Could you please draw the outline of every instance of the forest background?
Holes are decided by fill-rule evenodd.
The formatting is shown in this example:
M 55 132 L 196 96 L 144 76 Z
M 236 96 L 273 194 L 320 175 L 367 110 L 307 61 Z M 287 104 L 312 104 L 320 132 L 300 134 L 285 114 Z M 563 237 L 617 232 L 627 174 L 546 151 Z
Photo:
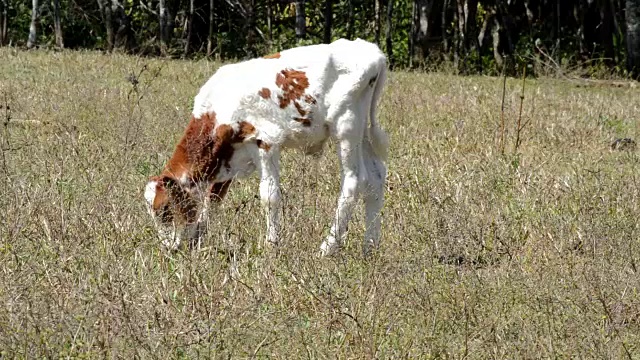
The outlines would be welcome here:
M 132 54 L 184 58 L 210 57 L 217 60 L 230 61 L 248 58 L 300 45 L 327 42 L 340 38 L 361 38 L 378 43 L 388 55 L 392 67 L 420 69 L 447 69 L 459 74 L 519 74 L 525 66 L 529 75 L 560 75 L 571 72 L 590 77 L 628 76 L 637 78 L 640 66 L 640 0 L 317 0 L 296 1 L 284 0 L 0 0 L 0 45 L 27 47 L 90 49 L 127 52 Z

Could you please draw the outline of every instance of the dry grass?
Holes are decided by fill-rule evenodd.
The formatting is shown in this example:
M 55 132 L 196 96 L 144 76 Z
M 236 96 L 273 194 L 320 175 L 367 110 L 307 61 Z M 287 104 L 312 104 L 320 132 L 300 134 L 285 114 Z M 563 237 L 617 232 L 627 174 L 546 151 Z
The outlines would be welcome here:
M 44 53 L 0 49 L 1 155 L 0 176 L 0 357 L 46 357 L 174 358 L 215 357 L 337 358 L 640 358 L 640 295 L 638 221 L 640 201 L 637 173 L 640 158 L 635 151 L 609 151 L 609 144 L 616 137 L 639 138 L 640 91 L 634 88 L 582 87 L 555 80 L 527 80 L 523 117 L 526 126 L 517 155 L 513 148 L 521 82 L 515 78 L 507 82 L 508 143 L 504 157 L 498 151 L 501 79 L 484 77 L 457 77 L 441 74 L 392 73 L 379 116 L 392 137 L 382 251 L 368 262 L 360 256 L 363 214 L 355 216 L 347 246 L 336 258 L 320 259 L 313 256 L 327 231 L 338 192 L 338 169 L 333 146 L 317 162 L 294 153 L 285 154 L 283 167 L 286 220 L 286 246 L 277 252 L 264 251 L 258 243 L 265 231 L 254 177 L 236 183 L 222 207 L 211 216 L 211 227 L 206 249 L 169 255 L 162 252 L 144 209 L 142 190 L 147 177 L 159 171 L 185 126 L 194 95 L 216 66 L 208 62 L 164 61 L 80 52 Z M 233 257 L 237 260 L 238 280 L 226 280 Z M 128 78 L 133 73 L 138 80 L 136 91 Z

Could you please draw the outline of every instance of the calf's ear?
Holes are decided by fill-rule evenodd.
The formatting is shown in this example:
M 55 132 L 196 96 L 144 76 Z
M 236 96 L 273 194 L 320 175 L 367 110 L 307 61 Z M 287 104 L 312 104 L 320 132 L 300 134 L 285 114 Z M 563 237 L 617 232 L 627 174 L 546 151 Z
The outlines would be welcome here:
M 176 183 L 176 179 L 170 176 L 166 175 L 161 175 L 151 178 L 153 179 L 157 182 L 157 186 L 160 187 L 165 190 L 170 190 Z

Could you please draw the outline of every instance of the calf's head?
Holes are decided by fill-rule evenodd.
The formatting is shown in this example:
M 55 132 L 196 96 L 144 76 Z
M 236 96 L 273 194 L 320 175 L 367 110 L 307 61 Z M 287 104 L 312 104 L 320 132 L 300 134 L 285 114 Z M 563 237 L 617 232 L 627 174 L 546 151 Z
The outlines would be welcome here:
M 204 232 L 202 216 L 206 206 L 201 193 L 196 186 L 184 185 L 178 180 L 168 175 L 152 177 L 146 186 L 144 195 L 147 202 L 147 210 L 154 220 L 155 226 L 164 246 L 173 250 L 177 249 L 184 240 L 192 243 L 200 237 Z
M 148 212 L 152 217 L 159 236 L 164 246 L 174 251 L 185 243 L 192 245 L 197 243 L 206 230 L 207 213 L 210 201 L 218 202 L 224 197 L 233 177 L 246 174 L 254 169 L 249 142 L 255 138 L 255 128 L 246 122 L 234 125 L 216 124 L 215 113 L 210 113 L 192 119 L 161 175 L 151 177 L 146 185 L 144 194 Z

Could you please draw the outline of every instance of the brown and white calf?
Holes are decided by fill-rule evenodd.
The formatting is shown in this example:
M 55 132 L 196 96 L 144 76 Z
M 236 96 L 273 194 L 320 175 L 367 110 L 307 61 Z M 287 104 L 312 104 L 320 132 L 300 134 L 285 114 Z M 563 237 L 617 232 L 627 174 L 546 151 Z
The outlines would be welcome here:
M 341 169 L 341 189 L 334 220 L 330 233 L 320 246 L 321 254 L 328 255 L 339 249 L 358 196 L 364 197 L 366 213 L 366 230 L 363 250 L 366 256 L 372 246 L 378 247 L 381 228 L 380 212 L 383 205 L 384 185 L 386 175 L 387 135 L 376 123 L 376 107 L 385 83 L 387 62 L 385 56 L 376 45 L 360 39 L 352 41 L 342 39 L 329 44 L 293 48 L 271 56 L 223 66 L 207 81 L 195 98 L 192 117 L 173 155 L 160 175 L 152 177 L 146 186 L 145 195 L 150 212 L 165 246 L 176 250 L 184 240 L 199 241 L 203 232 L 209 205 L 222 199 L 233 179 L 245 177 L 257 169 L 260 175 L 260 197 L 266 209 L 267 219 L 267 242 L 279 243 L 281 198 L 279 161 L 281 149 L 297 148 L 309 153 L 318 153 L 329 136 L 336 140 Z

